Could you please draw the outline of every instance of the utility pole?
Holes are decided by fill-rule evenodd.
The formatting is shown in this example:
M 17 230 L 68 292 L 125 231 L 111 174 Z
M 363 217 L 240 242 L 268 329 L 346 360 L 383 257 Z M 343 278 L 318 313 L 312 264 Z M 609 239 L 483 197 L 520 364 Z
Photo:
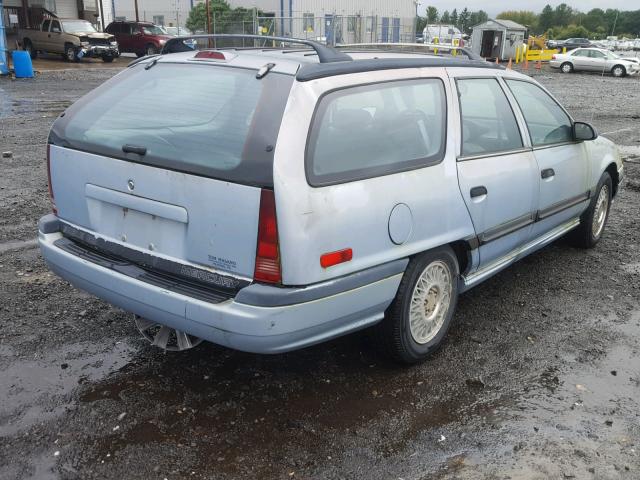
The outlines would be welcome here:
M 104 12 L 103 0 L 99 0 L 99 6 L 98 4 L 99 9 L 99 13 L 101 22 L 102 31 L 104 32 L 105 29 Z
M 207 33 L 210 34 L 211 32 L 211 19 L 210 4 L 209 0 L 205 0 L 206 7 L 207 27 Z
M 135 14 L 136 22 L 139 22 L 139 17 L 138 4 L 138 0 L 134 0 Z

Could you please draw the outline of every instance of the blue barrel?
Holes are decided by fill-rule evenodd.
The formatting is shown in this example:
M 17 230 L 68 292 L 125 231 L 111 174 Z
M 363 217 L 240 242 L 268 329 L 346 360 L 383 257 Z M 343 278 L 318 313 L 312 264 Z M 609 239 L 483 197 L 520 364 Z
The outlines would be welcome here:
M 31 59 L 29 53 L 26 51 L 19 51 L 17 50 L 12 52 L 12 58 L 14 66 L 15 78 L 30 78 L 34 77 L 34 73 Z

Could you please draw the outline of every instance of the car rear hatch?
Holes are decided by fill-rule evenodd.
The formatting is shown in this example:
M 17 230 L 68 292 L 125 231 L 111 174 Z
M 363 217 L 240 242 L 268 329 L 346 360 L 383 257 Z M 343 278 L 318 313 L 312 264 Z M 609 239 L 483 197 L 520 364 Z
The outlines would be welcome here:
M 86 96 L 67 110 L 54 124 L 49 139 L 49 157 L 52 194 L 58 217 L 71 227 L 62 232 L 74 240 L 109 254 L 134 252 L 146 267 L 158 265 L 197 277 L 211 273 L 229 274 L 235 278 L 251 279 L 254 274 L 262 189 L 273 187 L 273 152 L 292 77 L 274 73 L 258 80 L 255 70 L 216 65 L 159 63 L 150 68 L 140 65 L 128 69 Z

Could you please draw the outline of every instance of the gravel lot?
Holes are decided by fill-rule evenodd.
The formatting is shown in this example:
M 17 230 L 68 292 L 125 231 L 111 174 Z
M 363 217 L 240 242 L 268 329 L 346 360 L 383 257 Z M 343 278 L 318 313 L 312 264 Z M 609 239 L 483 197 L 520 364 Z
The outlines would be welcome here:
M 586 74 L 564 75 L 546 70 L 531 72 L 563 102 L 577 119 L 591 121 L 604 135 L 625 146 L 627 182 L 614 205 L 603 241 L 591 251 L 576 250 L 560 240 L 460 297 L 457 317 L 446 344 L 432 359 L 419 366 L 403 369 L 379 359 L 360 333 L 302 351 L 276 356 L 249 355 L 206 344 L 183 354 L 164 354 L 142 341 L 129 315 L 81 292 L 48 272 L 34 244 L 37 218 L 49 211 L 44 145 L 51 121 L 70 103 L 114 74 L 116 69 L 91 68 L 48 72 L 31 81 L 0 80 L 0 151 L 13 151 L 13 158 L 0 158 L 0 472 L 1 479 L 355 478 L 454 479 L 550 478 L 639 479 L 640 467 L 640 78 L 617 79 Z

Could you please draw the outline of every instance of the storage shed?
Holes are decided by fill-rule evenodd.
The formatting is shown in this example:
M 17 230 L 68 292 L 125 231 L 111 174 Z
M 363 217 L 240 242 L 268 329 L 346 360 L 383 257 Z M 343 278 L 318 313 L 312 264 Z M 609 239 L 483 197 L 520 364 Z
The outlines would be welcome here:
M 525 26 L 509 20 L 498 19 L 498 20 L 491 19 L 472 28 L 471 45 L 472 51 L 485 58 L 490 59 L 500 58 L 500 60 L 507 60 L 510 58 L 515 58 L 515 53 L 517 48 L 523 45 L 527 30 Z

